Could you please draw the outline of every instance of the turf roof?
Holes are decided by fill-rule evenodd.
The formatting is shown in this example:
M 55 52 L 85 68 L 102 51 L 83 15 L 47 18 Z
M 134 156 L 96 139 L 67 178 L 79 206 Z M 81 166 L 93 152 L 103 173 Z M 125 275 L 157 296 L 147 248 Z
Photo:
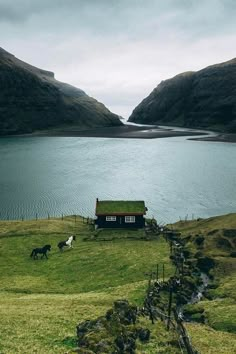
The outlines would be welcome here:
M 108 215 L 117 214 L 141 214 L 141 215 L 145 214 L 146 210 L 144 201 L 98 201 L 96 207 L 96 215 Z

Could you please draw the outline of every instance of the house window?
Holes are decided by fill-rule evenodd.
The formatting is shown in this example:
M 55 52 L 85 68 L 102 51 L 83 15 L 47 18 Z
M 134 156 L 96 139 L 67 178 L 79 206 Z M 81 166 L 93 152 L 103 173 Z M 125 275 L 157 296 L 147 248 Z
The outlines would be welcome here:
M 116 216 L 106 216 L 106 221 L 116 221 Z
M 135 223 L 135 216 L 125 216 L 125 223 Z

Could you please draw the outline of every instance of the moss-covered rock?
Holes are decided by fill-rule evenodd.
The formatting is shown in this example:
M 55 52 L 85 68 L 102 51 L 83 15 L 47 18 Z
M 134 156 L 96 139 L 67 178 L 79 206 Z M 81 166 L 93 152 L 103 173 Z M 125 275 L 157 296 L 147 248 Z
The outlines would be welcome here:
M 215 260 L 213 258 L 206 256 L 204 257 L 202 257 L 198 258 L 197 265 L 198 268 L 203 272 L 208 273 L 210 269 L 214 267 L 215 265 Z
M 107 311 L 106 315 L 95 320 L 88 320 L 81 323 L 77 326 L 78 349 L 80 354 L 83 347 L 85 350 L 103 354 L 109 353 L 109 354 L 113 353 L 120 354 L 127 353 L 131 354 L 135 353 L 136 345 L 136 340 L 138 339 L 142 342 L 148 341 L 150 337 L 150 333 L 149 329 L 136 325 L 137 317 L 137 307 L 130 305 L 127 300 L 119 300 L 114 302 L 113 308 Z
M 203 313 L 204 311 L 204 307 L 200 304 L 189 304 L 185 306 L 184 305 L 184 309 L 183 314 L 186 315 L 191 315 L 197 313 Z
M 195 239 L 195 242 L 198 247 L 203 247 L 204 241 L 205 241 L 205 237 L 202 235 L 197 235 Z
M 195 313 L 191 315 L 191 320 L 198 323 L 204 323 L 205 321 L 205 317 L 203 313 Z

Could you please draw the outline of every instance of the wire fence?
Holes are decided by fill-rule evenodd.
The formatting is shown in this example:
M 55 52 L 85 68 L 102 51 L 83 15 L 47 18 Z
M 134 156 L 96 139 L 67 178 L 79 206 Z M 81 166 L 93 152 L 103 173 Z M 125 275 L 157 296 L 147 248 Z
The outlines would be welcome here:
M 96 216 L 91 213 L 83 214 L 81 212 L 71 211 L 67 212 L 67 213 L 55 211 L 56 212 L 50 211 L 33 212 L 29 212 L 23 213 L 25 212 L 19 213 L 7 211 L 5 212 L 0 212 L 0 220 L 5 221 L 34 221 L 46 219 L 50 220 L 51 219 L 55 219 L 55 218 L 63 220 L 67 217 L 76 215 L 81 217 L 84 218 L 94 219 L 95 217 Z

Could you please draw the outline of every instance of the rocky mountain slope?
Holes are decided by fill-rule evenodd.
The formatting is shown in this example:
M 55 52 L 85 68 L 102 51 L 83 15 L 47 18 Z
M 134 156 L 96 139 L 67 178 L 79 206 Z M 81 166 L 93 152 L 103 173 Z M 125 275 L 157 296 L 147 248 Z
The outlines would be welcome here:
M 178 75 L 170 79 L 163 81 L 152 91 L 150 95 L 141 102 L 134 110 L 129 119 L 130 122 L 149 124 L 157 124 L 210 129 L 226 132 L 236 133 L 236 58 L 223 63 L 210 66 L 197 72 L 186 72 Z
M 83 91 L 68 84 L 57 81 L 52 72 L 39 69 L 24 62 L 18 59 L 13 55 L 0 48 L 0 135 L 29 133 L 40 130 L 59 128 L 63 130 L 74 129 L 88 129 L 96 127 L 118 126 L 122 124 L 118 116 L 112 113 L 101 103 L 90 97 Z

